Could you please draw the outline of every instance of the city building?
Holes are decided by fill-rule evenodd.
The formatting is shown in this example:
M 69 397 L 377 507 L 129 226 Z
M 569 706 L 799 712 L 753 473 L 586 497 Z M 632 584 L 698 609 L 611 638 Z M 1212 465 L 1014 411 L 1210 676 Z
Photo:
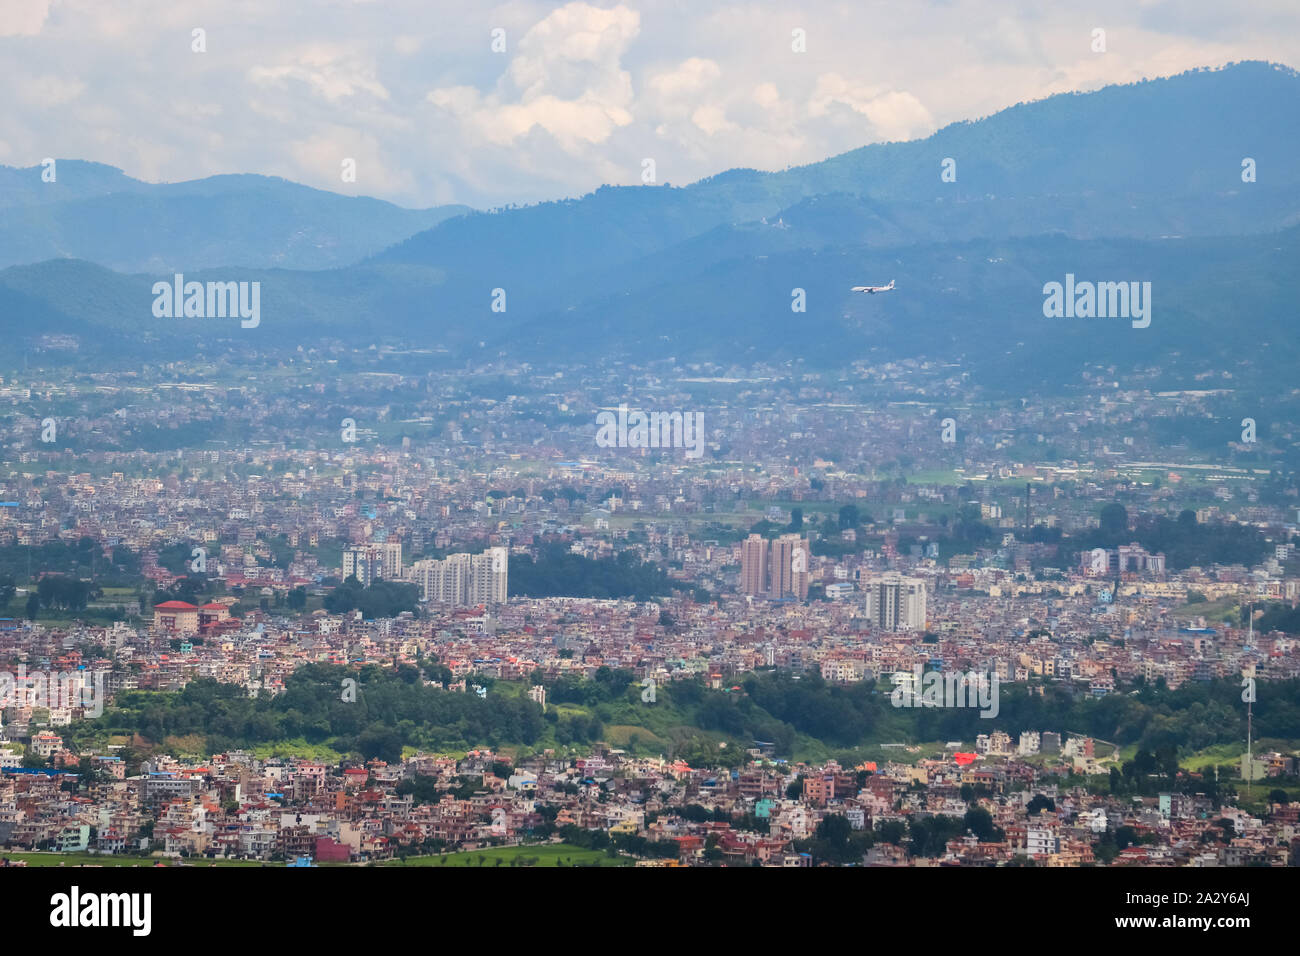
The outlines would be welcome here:
M 923 580 L 904 576 L 892 572 L 870 580 L 864 587 L 866 615 L 876 627 L 886 630 L 919 630 L 925 628 L 927 611 L 926 584 Z
M 807 541 L 796 534 L 786 534 L 770 542 L 752 533 L 741 545 L 741 593 L 753 596 L 765 596 L 777 599 L 796 597 L 800 600 L 806 600 L 810 578 L 809 573 L 810 550 Z
M 371 586 L 376 578 L 392 581 L 401 579 L 403 570 L 402 547 L 401 542 L 383 542 L 348 548 L 343 551 L 342 560 L 342 578 L 346 580 L 354 576 L 366 587 Z
M 508 550 L 502 546 L 486 549 L 482 554 L 453 554 L 444 559 L 426 559 L 415 563 L 411 569 L 411 578 L 420 588 L 422 601 L 456 607 L 500 604 L 506 602 L 508 590 Z

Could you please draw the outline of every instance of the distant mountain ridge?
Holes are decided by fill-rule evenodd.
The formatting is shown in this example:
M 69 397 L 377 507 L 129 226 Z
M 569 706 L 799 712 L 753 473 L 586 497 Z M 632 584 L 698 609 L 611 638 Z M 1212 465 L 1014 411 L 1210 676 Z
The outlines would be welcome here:
M 254 333 L 201 320 L 156 320 L 149 311 L 151 284 L 170 270 L 121 275 L 83 262 L 48 262 L 0 270 L 0 333 L 31 337 L 23 311 L 93 340 L 94 328 L 133 332 L 132 346 L 196 339 L 297 347 L 325 336 L 366 346 L 383 340 L 446 348 L 470 358 L 486 347 L 531 361 L 654 354 L 723 362 L 797 359 L 823 366 L 924 355 L 962 363 L 974 382 L 999 387 L 1034 381 L 1058 383 L 1087 360 L 1129 367 L 1166 363 L 1180 375 L 1216 361 L 1224 338 L 1235 343 L 1234 361 L 1253 357 L 1278 370 L 1300 357 L 1290 325 L 1300 291 L 1295 262 L 1300 260 L 1300 73 L 1255 62 L 1019 105 L 975 122 L 953 124 L 923 140 L 867 146 L 814 165 L 770 173 L 734 169 L 686 187 L 604 187 L 585 197 L 489 213 L 466 213 L 404 238 L 360 262 L 316 272 L 259 268 L 188 268 L 186 279 L 261 281 L 263 321 Z M 1147 330 L 1104 319 L 1068 324 L 1042 316 L 1042 286 L 1070 272 L 1095 281 L 1152 280 L 1156 314 Z M 854 296 L 848 286 L 895 279 L 899 288 L 886 296 Z M 791 312 L 794 289 L 804 289 L 807 312 Z M 945 158 L 956 161 L 956 182 L 940 180 Z M 216 192 L 214 209 L 226 202 L 225 183 L 204 181 Z M 1246 157 L 1255 162 L 1257 181 L 1241 179 Z M 117 200 L 142 205 L 138 192 L 124 187 Z M 181 190 L 168 202 L 210 202 Z M 496 288 L 505 295 L 506 311 L 491 310 Z
M 219 267 L 321 269 L 352 264 L 407 237 L 471 210 L 461 205 L 412 210 L 367 197 L 351 197 L 315 189 L 279 178 L 248 174 L 222 175 L 182 183 L 150 184 L 133 179 L 114 167 L 84 161 L 57 159 L 54 182 L 42 181 L 42 165 L 21 169 L 0 166 L 0 266 L 29 264 L 55 258 L 83 259 L 123 272 L 160 271 Z

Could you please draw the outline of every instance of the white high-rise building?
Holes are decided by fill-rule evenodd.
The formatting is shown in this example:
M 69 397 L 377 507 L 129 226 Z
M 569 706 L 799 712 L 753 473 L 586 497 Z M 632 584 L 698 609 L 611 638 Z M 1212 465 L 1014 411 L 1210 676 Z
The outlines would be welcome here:
M 343 553 L 342 576 L 344 580 L 354 575 L 364 586 L 369 587 L 375 579 L 380 578 L 389 581 L 401 580 L 403 569 L 401 542 L 384 542 L 346 548 Z
M 458 606 L 464 603 L 465 581 L 469 574 L 468 554 L 457 554 L 441 560 L 428 559 L 415 562 L 411 569 L 411 578 L 421 589 L 421 599 L 428 602 Z
M 487 605 L 503 603 L 507 600 L 507 584 L 508 550 L 503 547 L 494 547 L 472 557 L 470 578 L 468 584 L 468 603 L 472 605 Z
M 373 551 L 365 547 L 351 547 L 343 550 L 342 561 L 342 577 L 344 581 L 354 576 L 363 586 L 369 587 L 376 577 L 382 577 L 381 570 L 381 561 Z
M 385 580 L 396 581 L 401 580 L 403 572 L 402 549 L 401 541 L 395 542 L 385 542 L 373 546 L 379 550 L 382 566 L 382 576 Z
M 451 555 L 441 560 L 429 559 L 416 562 L 411 569 L 411 580 L 421 587 L 422 600 L 456 607 L 499 604 L 506 602 L 508 590 L 508 550 L 503 547 L 493 547 L 477 555 L 465 553 Z
M 871 580 L 864 586 L 866 615 L 876 627 L 886 630 L 920 630 L 925 628 L 927 611 L 926 584 L 922 579 L 906 577 L 892 572 Z

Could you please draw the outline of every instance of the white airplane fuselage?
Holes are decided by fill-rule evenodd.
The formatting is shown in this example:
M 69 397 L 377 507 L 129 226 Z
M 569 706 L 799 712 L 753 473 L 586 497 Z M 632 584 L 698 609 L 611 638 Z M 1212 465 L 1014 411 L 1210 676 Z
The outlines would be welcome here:
M 881 292 L 894 291 L 896 281 L 892 280 L 887 286 L 864 286 L 852 287 L 851 291 L 858 292 L 863 292 L 869 294 L 873 294 Z

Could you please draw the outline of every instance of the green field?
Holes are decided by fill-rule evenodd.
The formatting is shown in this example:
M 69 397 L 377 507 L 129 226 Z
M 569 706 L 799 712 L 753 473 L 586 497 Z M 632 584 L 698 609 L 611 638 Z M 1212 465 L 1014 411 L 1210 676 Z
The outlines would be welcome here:
M 331 763 L 336 763 L 342 759 L 344 755 L 325 744 L 312 744 L 301 738 L 297 739 L 260 744 L 248 749 L 256 758 L 264 760 L 273 757 L 295 757 Z
M 543 844 L 537 845 L 495 848 L 447 854 L 443 856 L 423 856 L 382 862 L 380 866 L 435 867 L 484 867 L 493 868 L 510 866 L 512 860 L 523 860 L 513 865 L 545 867 L 574 866 L 632 866 L 632 861 L 625 857 L 612 857 L 603 851 L 585 849 L 567 844 Z
M 1209 623 L 1232 623 L 1235 627 L 1240 621 L 1240 602 L 1236 599 L 1230 598 L 1217 601 L 1207 601 L 1182 605 L 1169 611 L 1170 616 L 1183 623 L 1197 617 L 1204 617 Z

